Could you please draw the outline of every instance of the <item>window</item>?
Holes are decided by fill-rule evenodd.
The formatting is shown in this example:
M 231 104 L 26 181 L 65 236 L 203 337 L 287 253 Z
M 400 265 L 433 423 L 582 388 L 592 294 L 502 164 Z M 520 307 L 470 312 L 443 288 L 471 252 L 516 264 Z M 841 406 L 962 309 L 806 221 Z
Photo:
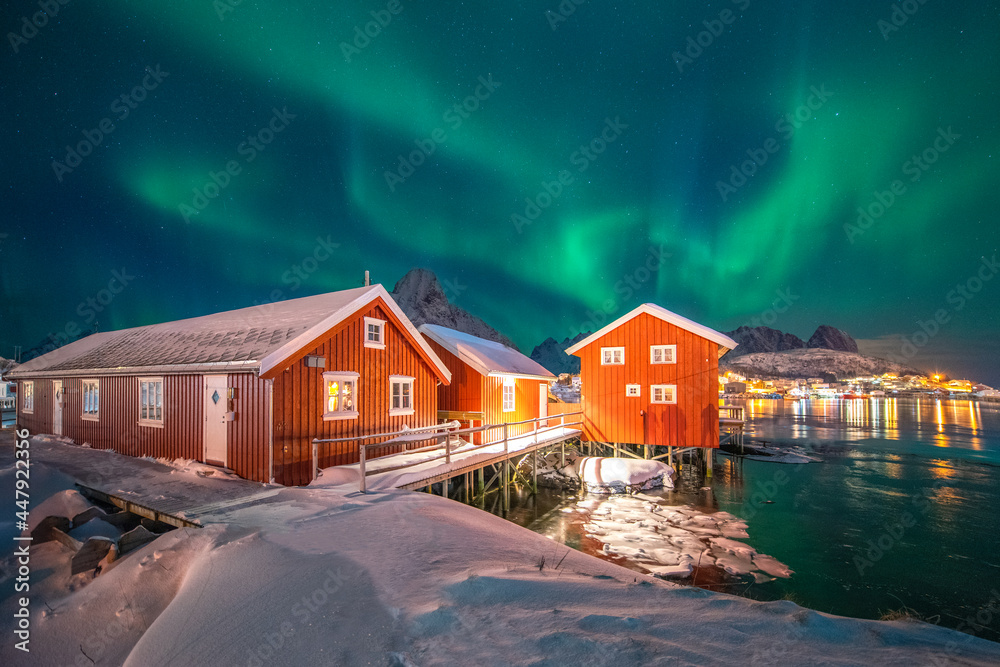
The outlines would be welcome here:
M 650 364 L 676 364 L 676 345 L 650 345 Z
M 83 380 L 82 384 L 83 396 L 83 405 L 82 418 L 86 420 L 92 420 L 97 421 L 99 418 L 99 380 Z
M 413 386 L 414 378 L 406 376 L 390 376 L 391 388 L 390 406 L 389 415 L 409 415 L 414 413 L 413 404 Z
M 365 338 L 364 336 L 364 346 L 370 348 L 385 349 L 385 321 L 365 316 L 364 321 Z
M 601 349 L 602 356 L 601 365 L 624 365 L 624 347 L 607 347 Z
M 325 388 L 324 393 L 324 413 L 322 418 L 326 421 L 358 418 L 359 413 L 357 407 L 357 386 L 359 374 L 352 372 L 325 372 L 323 375 Z
M 626 384 L 626 397 L 639 397 L 641 394 L 641 386 L 637 384 Z
M 652 385 L 650 389 L 651 391 L 651 403 L 670 404 L 676 404 L 676 385 Z
M 33 398 L 33 388 L 34 384 L 33 381 L 26 381 L 22 383 L 23 397 L 22 412 L 27 413 L 33 413 L 34 402 Z
M 503 377 L 502 410 L 504 412 L 511 412 L 515 411 L 515 378 Z
M 163 378 L 140 378 L 139 407 L 139 424 L 150 426 L 163 426 Z

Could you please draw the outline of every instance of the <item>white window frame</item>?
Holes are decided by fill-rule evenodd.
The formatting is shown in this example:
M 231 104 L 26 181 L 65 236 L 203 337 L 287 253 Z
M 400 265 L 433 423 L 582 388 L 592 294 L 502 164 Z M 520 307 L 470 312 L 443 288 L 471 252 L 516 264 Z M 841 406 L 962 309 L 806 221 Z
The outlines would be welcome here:
M 625 347 L 601 347 L 601 365 L 624 365 L 625 351 Z M 614 361 L 617 355 L 618 361 Z
M 676 385 L 660 384 L 662 385 L 650 385 L 650 403 L 655 404 L 677 404 L 677 396 Z M 669 397 L 664 394 L 669 391 Z
M 509 377 L 504 377 L 502 385 L 502 413 L 513 412 L 516 410 L 516 385 L 515 378 Z
M 626 389 L 625 393 L 626 397 L 641 397 L 641 385 L 637 384 L 626 384 Z
M 81 419 L 91 421 L 99 421 L 100 413 L 100 383 L 99 379 L 84 379 L 81 383 L 82 402 L 81 409 Z
M 364 348 L 385 349 L 386 345 L 385 340 L 386 326 L 385 328 L 386 321 L 370 317 L 364 317 L 364 332 L 363 336 L 364 344 Z M 377 340 L 372 340 L 370 337 L 371 332 L 370 327 L 377 327 Z
M 355 419 L 359 417 L 358 404 L 358 395 L 359 373 L 344 371 L 329 371 L 323 373 L 323 389 L 322 400 L 324 421 L 333 421 Z M 343 392 L 342 388 L 345 383 L 351 384 L 352 409 L 348 410 L 341 408 L 335 411 L 329 411 L 330 384 L 334 382 L 339 384 L 338 395 L 338 405 L 343 406 Z
M 142 426 L 158 427 L 162 428 L 164 424 L 165 408 L 164 404 L 165 390 L 164 377 L 140 377 L 138 391 L 138 424 Z M 145 384 L 154 386 L 159 385 L 159 403 L 160 413 L 158 418 L 149 416 L 149 411 L 147 408 L 147 416 L 143 418 L 143 407 L 156 408 L 155 398 L 153 402 L 147 401 L 147 405 L 143 405 L 143 385 Z M 149 394 L 147 388 L 147 399 Z
M 34 414 L 34 381 L 22 381 L 22 388 L 23 393 L 22 404 L 22 413 L 27 414 Z
M 650 364 L 677 364 L 677 345 L 650 345 Z M 670 354 L 670 361 L 662 360 L 662 353 L 669 350 Z M 661 360 L 656 360 L 656 353 L 661 351 Z
M 414 377 L 398 375 L 389 375 L 389 416 L 396 416 L 411 415 L 415 413 L 414 404 Z M 400 386 L 399 400 L 400 398 L 400 404 L 397 408 L 395 404 L 397 386 Z M 408 395 L 401 389 L 405 386 L 408 387 Z M 408 405 L 404 405 L 407 401 L 403 400 L 408 398 Z

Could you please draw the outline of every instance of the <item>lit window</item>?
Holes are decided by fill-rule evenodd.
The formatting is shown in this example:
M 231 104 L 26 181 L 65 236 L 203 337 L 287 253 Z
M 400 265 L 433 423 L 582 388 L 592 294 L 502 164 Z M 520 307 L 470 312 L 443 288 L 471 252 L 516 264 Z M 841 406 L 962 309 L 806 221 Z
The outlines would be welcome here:
M 364 346 L 370 348 L 385 349 L 385 321 L 365 316 L 364 321 Z
M 515 379 L 506 377 L 503 379 L 502 410 L 504 412 L 511 412 L 515 411 Z
M 139 407 L 139 425 L 163 426 L 163 378 L 140 378 Z
M 639 397 L 641 394 L 641 386 L 638 384 L 627 384 L 626 387 L 626 397 Z
M 325 372 L 323 375 L 325 388 L 324 392 L 325 408 L 323 416 L 324 420 L 332 420 L 353 419 L 358 417 L 357 398 L 357 386 L 359 374 L 352 372 Z
M 650 348 L 650 364 L 676 364 L 676 345 L 652 345 Z
M 390 376 L 391 389 L 390 406 L 389 415 L 409 415 L 414 413 L 413 402 L 413 388 L 414 378 L 407 376 Z
M 82 418 L 86 420 L 93 420 L 95 421 L 99 419 L 99 380 L 83 380 L 82 384 L 83 398 L 83 405 Z
M 607 347 L 601 349 L 602 356 L 601 365 L 624 365 L 624 347 Z
M 651 399 L 651 403 L 668 404 L 676 404 L 676 385 L 653 385 L 650 387 Z
M 23 398 L 22 401 L 22 412 L 27 413 L 33 413 L 34 403 L 33 389 L 34 385 L 33 381 L 26 381 L 22 383 Z

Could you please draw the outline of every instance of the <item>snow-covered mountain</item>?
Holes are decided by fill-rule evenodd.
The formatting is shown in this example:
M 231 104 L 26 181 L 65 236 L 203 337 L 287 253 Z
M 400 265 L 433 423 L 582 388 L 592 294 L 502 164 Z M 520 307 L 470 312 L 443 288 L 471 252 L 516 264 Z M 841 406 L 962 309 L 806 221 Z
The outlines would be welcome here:
M 395 285 L 391 295 L 415 326 L 427 323 L 439 325 L 503 344 L 514 349 L 519 348 L 508 338 L 487 324 L 481 319 L 450 303 L 436 275 L 430 270 L 417 268 L 411 270 L 401 279 Z
M 855 352 L 816 348 L 808 348 L 774 352 L 756 352 L 732 358 L 724 357 L 720 362 L 720 371 L 732 370 L 741 374 L 759 377 L 773 377 L 796 378 L 821 377 L 831 374 L 839 379 L 887 373 L 895 373 L 899 375 L 914 374 L 921 374 L 921 371 L 879 358 L 862 355 Z
M 15 361 L 1 357 L 0 358 L 0 377 L 2 377 L 6 372 L 10 370 L 14 367 L 18 365 Z
M 561 342 L 557 342 L 554 338 L 550 337 L 535 347 L 529 357 L 534 360 L 554 374 L 569 373 L 576 374 L 580 372 L 580 357 L 566 354 L 564 350 L 590 334 L 582 332 L 573 338 L 567 338 Z
M 758 352 L 773 352 L 803 348 L 807 346 L 799 337 L 764 326 L 752 327 L 742 326 L 737 329 L 726 334 L 740 345 L 727 355 L 735 357 Z

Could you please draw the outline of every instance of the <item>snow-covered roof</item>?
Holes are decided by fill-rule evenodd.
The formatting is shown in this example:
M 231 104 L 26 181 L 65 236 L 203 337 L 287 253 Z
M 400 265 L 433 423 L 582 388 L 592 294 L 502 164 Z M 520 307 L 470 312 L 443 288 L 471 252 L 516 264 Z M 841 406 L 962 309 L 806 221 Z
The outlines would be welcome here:
M 638 307 L 594 333 L 566 349 L 566 353 L 572 355 L 608 333 L 641 314 L 645 313 L 719 344 L 719 357 L 728 351 L 736 348 L 738 343 L 724 334 L 679 315 L 655 304 L 647 303 Z
M 401 323 L 446 383 L 450 381 L 450 372 L 381 285 L 369 286 L 270 303 L 193 318 L 91 335 L 24 363 L 10 373 L 11 378 L 62 377 L 96 374 L 129 374 L 140 373 L 256 371 L 262 375 L 279 366 L 288 358 L 363 307 L 379 298 Z
M 554 375 L 538 363 L 516 350 L 502 344 L 438 325 L 424 324 L 417 329 L 483 375 L 506 375 L 531 378 L 552 379 Z

